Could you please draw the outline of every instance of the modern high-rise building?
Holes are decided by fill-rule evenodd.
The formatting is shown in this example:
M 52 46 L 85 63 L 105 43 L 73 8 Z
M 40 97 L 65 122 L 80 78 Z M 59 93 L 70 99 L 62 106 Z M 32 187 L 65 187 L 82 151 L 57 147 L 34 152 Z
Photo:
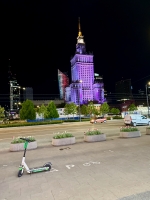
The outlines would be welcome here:
M 80 18 L 79 21 L 79 30 L 77 39 L 76 50 L 74 57 L 71 60 L 71 77 L 72 81 L 70 85 L 70 92 L 71 102 L 73 102 L 76 104 L 83 104 L 88 102 L 89 101 L 93 101 L 95 100 L 99 102 L 99 103 L 103 103 L 104 101 L 103 95 L 104 91 L 104 90 L 99 88 L 104 88 L 102 87 L 104 86 L 97 82 L 95 84 L 94 79 L 94 71 L 93 54 L 89 53 L 86 52 L 86 48 L 84 40 L 84 36 L 82 35 L 80 23 Z M 67 102 L 70 99 L 66 99 Z M 69 93 L 69 89 L 68 88 L 68 93 Z M 69 98 L 69 94 L 67 95 Z
M 23 99 L 24 101 L 28 99 L 29 100 L 33 100 L 33 88 L 31 87 L 27 87 L 23 89 Z
M 9 99 L 10 97 L 9 101 L 10 99 L 10 110 L 17 109 L 18 107 L 18 105 L 20 101 L 20 87 L 18 83 L 17 84 L 17 80 L 15 74 L 12 73 L 10 62 L 10 58 L 9 60 L 9 64 L 8 69 L 9 67 L 8 72 L 8 78 L 10 89 L 10 94 Z
M 64 99 L 65 101 L 65 88 L 69 86 L 69 79 L 67 75 L 68 74 L 61 72 L 58 68 L 58 81 L 59 87 L 60 99 Z

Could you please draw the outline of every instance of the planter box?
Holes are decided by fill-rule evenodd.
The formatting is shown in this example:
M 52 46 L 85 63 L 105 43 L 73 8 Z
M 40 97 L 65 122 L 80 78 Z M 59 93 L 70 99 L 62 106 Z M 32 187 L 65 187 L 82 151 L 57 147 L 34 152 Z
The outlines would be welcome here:
M 130 132 L 120 132 L 120 137 L 127 138 L 129 138 L 140 137 L 141 135 L 140 131 L 134 131 Z
M 146 128 L 146 135 L 150 135 L 150 128 Z
M 84 135 L 84 141 L 89 142 L 96 142 L 105 141 L 106 139 L 106 135 L 104 134 L 100 134 L 102 135 Z
M 69 145 L 76 143 L 75 142 L 75 137 L 69 137 L 69 138 L 55 139 L 53 137 L 52 141 L 52 145 L 55 146 Z
M 24 143 L 19 143 L 15 144 L 10 144 L 10 151 L 23 151 L 24 149 Z M 28 145 L 27 150 L 36 149 L 37 147 L 37 141 L 32 142 L 28 143 Z

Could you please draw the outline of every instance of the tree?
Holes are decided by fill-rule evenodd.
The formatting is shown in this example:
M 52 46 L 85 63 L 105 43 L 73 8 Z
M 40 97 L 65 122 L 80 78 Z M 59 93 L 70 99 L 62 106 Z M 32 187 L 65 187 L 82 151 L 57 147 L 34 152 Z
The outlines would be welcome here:
M 42 115 L 41 114 L 44 116 L 45 119 L 47 115 L 47 109 L 45 105 L 43 104 L 42 104 L 39 109 L 38 112 L 38 114 Z
M 72 103 L 71 104 L 70 102 L 69 107 L 70 114 L 74 114 L 72 115 L 75 116 L 73 115 L 77 113 L 77 108 L 76 104 Z
M 112 108 L 110 111 L 110 113 L 115 114 L 119 114 L 120 112 L 121 111 L 117 108 Z
M 103 115 L 109 112 L 109 106 L 106 102 L 102 104 L 100 108 L 100 113 Z
M 97 110 L 92 102 L 90 102 L 87 107 L 87 110 L 88 114 L 92 115 L 93 114 L 97 114 Z
M 5 113 L 4 107 L 1 107 L 0 105 L 0 118 L 4 118 L 5 116 L 4 111 Z
M 69 108 L 69 104 L 66 104 L 64 108 L 64 113 L 65 115 L 69 115 L 69 111 L 70 113 Z
M 81 114 L 85 115 L 86 117 L 88 114 L 88 110 L 86 105 L 82 105 L 81 108 Z
M 20 110 L 20 119 L 27 120 L 27 119 L 32 120 L 34 120 L 36 117 L 36 113 L 33 102 L 31 100 L 27 100 L 22 103 L 22 108 Z
M 137 110 L 137 106 L 136 108 L 135 104 L 132 103 L 132 105 L 131 103 L 128 109 L 128 111 L 132 111 Z
M 73 114 L 73 115 L 77 113 L 77 108 L 76 104 L 72 103 L 68 104 L 66 104 L 65 107 L 64 111 L 65 115 Z
M 58 118 L 59 116 L 58 112 L 55 105 L 53 101 L 50 101 L 47 107 L 46 108 L 47 110 L 45 116 L 46 118 L 50 118 L 50 119 L 54 118 Z

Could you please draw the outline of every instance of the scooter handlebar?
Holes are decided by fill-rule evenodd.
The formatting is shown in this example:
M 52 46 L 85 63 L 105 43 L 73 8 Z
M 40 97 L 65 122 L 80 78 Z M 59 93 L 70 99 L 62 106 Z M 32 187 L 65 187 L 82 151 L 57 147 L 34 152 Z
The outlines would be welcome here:
M 30 142 L 32 141 L 28 138 L 19 138 L 22 140 L 29 142 Z

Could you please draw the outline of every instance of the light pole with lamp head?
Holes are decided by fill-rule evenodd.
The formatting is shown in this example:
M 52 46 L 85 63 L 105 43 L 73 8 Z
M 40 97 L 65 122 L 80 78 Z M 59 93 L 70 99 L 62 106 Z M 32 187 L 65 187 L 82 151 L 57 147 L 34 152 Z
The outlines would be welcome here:
M 81 86 L 79 84 L 78 93 L 78 97 L 79 109 L 79 117 L 81 123 L 81 115 L 80 102 L 80 88 Z M 79 80 L 78 83 L 82 83 L 82 80 Z
M 150 83 L 149 81 L 146 85 L 146 96 L 147 102 L 148 114 L 148 118 L 149 116 L 149 106 L 148 95 L 148 91 L 147 90 L 149 85 L 150 88 Z

